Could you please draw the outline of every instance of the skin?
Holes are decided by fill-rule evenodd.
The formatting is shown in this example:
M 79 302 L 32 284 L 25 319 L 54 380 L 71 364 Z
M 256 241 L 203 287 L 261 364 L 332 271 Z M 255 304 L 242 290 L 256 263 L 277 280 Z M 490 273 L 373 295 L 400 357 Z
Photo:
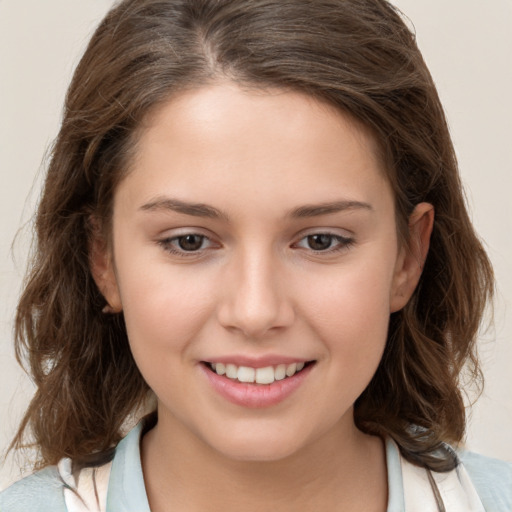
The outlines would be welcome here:
M 328 106 L 296 92 L 244 90 L 225 82 L 180 94 L 158 109 L 144 124 L 132 168 L 115 193 L 111 244 L 94 241 L 91 262 L 96 282 L 114 311 L 123 310 L 132 351 L 142 374 L 158 398 L 158 423 L 142 440 L 142 464 L 152 511 L 255 510 L 269 507 L 280 510 L 387 510 L 386 462 L 382 440 L 359 432 L 353 422 L 353 404 L 374 375 L 384 349 L 390 313 L 403 307 L 416 286 L 426 254 L 433 220 L 433 208 L 422 202 L 409 219 L 410 245 L 398 241 L 393 196 L 371 134 L 355 121 Z M 229 402 L 210 387 L 200 363 L 229 354 L 252 356 L 276 354 L 316 361 L 310 373 L 293 394 L 273 407 L 250 409 Z M 220 213 L 214 218 L 169 209 L 169 199 L 209 205 Z M 308 206 L 341 202 L 344 207 L 312 216 L 292 216 L 292 211 Z M 185 234 L 204 235 L 199 249 L 185 253 L 179 244 Z M 328 234 L 326 247 L 314 251 L 309 235 Z

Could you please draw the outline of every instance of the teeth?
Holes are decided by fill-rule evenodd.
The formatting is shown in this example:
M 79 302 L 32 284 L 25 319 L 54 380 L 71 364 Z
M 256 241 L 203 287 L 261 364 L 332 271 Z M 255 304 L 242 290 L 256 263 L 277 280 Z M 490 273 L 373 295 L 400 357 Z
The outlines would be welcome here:
M 214 363 L 210 363 L 210 367 L 219 375 L 224 375 L 231 379 L 236 379 L 240 382 L 246 383 L 269 384 L 292 376 L 303 369 L 306 364 L 303 362 L 286 365 L 281 364 L 274 367 L 270 366 L 256 369 L 251 367 L 239 366 L 232 364 Z
M 286 367 L 286 375 L 289 377 L 293 376 L 296 373 L 297 369 L 297 365 L 296 363 L 292 363 Z
M 234 364 L 227 364 L 225 368 L 226 368 L 226 375 L 228 378 L 237 379 L 238 369 Z
M 286 365 L 282 364 L 281 364 L 277 366 L 275 370 L 275 380 L 283 380 L 286 376 Z
M 250 383 L 253 383 L 255 379 L 255 374 L 256 372 L 254 368 L 253 368 L 241 366 L 238 368 L 237 377 L 240 382 Z
M 270 384 L 275 381 L 274 368 L 271 366 L 263 368 L 257 368 L 256 373 L 255 382 L 259 384 Z

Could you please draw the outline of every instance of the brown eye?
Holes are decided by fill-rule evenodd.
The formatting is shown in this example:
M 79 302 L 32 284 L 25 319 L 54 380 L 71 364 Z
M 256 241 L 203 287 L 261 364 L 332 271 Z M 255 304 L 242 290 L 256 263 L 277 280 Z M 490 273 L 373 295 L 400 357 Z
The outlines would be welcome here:
M 303 238 L 297 243 L 293 245 L 299 248 L 308 250 L 315 253 L 321 253 L 330 254 L 347 249 L 353 245 L 354 241 L 352 238 L 348 238 L 337 234 L 320 232 L 308 235 Z
M 177 240 L 179 248 L 185 251 L 196 251 L 201 249 L 205 238 L 204 236 L 195 234 L 191 234 L 183 236 L 177 237 Z
M 181 235 L 168 237 L 157 241 L 157 244 L 167 252 L 175 256 L 196 258 L 205 256 L 215 249 L 219 249 L 221 245 L 211 240 L 208 236 L 192 232 Z
M 330 249 L 335 238 L 331 235 L 327 234 L 315 234 L 307 236 L 307 242 L 310 249 L 317 251 L 324 251 Z

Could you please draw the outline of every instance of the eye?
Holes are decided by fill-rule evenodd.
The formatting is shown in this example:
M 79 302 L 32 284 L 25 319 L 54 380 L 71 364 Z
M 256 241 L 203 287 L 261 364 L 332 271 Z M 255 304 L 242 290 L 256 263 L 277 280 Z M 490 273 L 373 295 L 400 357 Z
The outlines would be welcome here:
M 330 233 L 316 233 L 305 236 L 295 245 L 298 247 L 311 250 L 315 252 L 333 252 L 339 250 L 345 249 L 353 243 L 353 239 Z
M 198 253 L 213 246 L 213 243 L 207 236 L 195 233 L 187 233 L 182 235 L 163 239 L 158 241 L 159 246 L 160 245 L 168 252 L 182 256 L 193 255 Z
M 185 251 L 196 251 L 201 249 L 206 237 L 202 235 L 192 234 L 181 236 L 172 241 L 176 241 L 179 248 Z

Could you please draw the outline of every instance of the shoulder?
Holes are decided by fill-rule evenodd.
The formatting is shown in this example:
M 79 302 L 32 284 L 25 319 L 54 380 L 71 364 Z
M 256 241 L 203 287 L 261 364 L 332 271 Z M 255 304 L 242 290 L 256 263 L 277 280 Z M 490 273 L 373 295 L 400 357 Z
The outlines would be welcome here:
M 49 466 L 15 483 L 0 493 L 0 512 L 67 512 L 67 510 L 104 510 L 107 502 L 115 503 L 116 511 L 126 511 L 149 512 L 140 457 L 140 439 L 145 428 L 151 428 L 154 422 L 152 416 L 142 419 L 113 450 L 105 453 L 97 465 L 89 466 L 73 471 L 73 465 L 70 459 L 62 459 L 57 466 Z
M 512 464 L 507 462 L 470 452 L 459 452 L 459 458 L 468 474 L 486 510 L 491 511 L 507 511 L 512 510 Z
M 56 466 L 49 466 L 15 483 L 0 493 L 0 512 L 65 512 L 66 510 L 63 492 L 63 484 Z

